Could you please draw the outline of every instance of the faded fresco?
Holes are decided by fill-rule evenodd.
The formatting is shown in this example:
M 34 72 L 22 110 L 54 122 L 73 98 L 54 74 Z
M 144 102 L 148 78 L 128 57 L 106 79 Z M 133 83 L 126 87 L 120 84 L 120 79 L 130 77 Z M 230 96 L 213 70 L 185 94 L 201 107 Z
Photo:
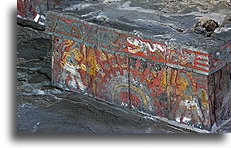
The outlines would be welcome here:
M 186 49 L 178 49 L 170 47 L 165 44 L 148 40 L 118 32 L 114 30 L 108 29 L 63 17 L 60 17 L 54 29 L 48 25 L 48 30 L 61 35 L 53 38 L 53 84 L 67 90 L 86 93 L 99 99 L 121 106 L 127 107 L 131 106 L 139 111 L 157 116 L 162 117 L 202 129 L 210 130 L 212 126 L 216 121 L 219 125 L 224 118 L 229 118 L 229 113 L 223 114 L 220 105 L 218 108 L 214 106 L 214 101 L 217 102 L 214 92 L 218 91 L 216 95 L 221 94 L 220 98 L 224 98 L 225 92 L 230 89 L 230 82 L 229 78 L 230 68 L 230 64 L 209 76 L 207 75 L 215 68 L 209 61 L 209 57 L 218 62 L 217 67 L 222 62 L 218 59 L 214 58 L 210 54 L 198 51 Z M 219 49 L 220 51 L 230 49 L 230 42 Z M 52 22 L 57 22 L 56 18 L 52 12 Z M 228 105 L 219 99 L 219 104 Z M 176 65 L 180 65 L 184 69 L 178 69 Z M 220 85 L 226 85 L 219 87 L 220 81 L 225 80 Z M 74 39 L 67 39 L 68 35 Z M 198 72 L 192 72 L 195 68 Z M 210 84 L 212 83 L 219 83 L 219 84 Z M 227 110 L 227 105 L 224 110 Z
M 184 32 L 178 29 L 174 40 L 155 39 L 159 37 L 150 37 L 150 34 L 146 35 L 138 35 L 125 29 L 120 30 L 118 26 L 114 25 L 108 26 L 93 19 L 80 19 L 86 14 L 82 9 L 83 5 L 79 6 L 78 11 L 82 16 L 71 15 L 48 10 L 56 5 L 61 5 L 59 1 L 50 3 L 46 1 L 22 1 L 18 0 L 18 16 L 28 18 L 43 25 L 45 24 L 46 32 L 52 36 L 52 84 L 57 87 L 68 91 L 78 92 L 115 105 L 126 108 L 131 108 L 142 113 L 153 116 L 162 118 L 195 128 L 211 131 L 214 125 L 219 126 L 225 121 L 230 119 L 231 113 L 231 103 L 228 95 L 231 88 L 231 39 L 219 41 L 223 45 L 210 50 L 205 49 L 212 46 L 206 46 L 202 43 L 191 47 L 188 43 L 192 43 L 191 36 L 187 37 L 187 45 L 181 45 L 179 32 Z M 208 29 L 206 36 L 211 37 L 211 29 L 215 30 L 218 26 L 210 26 L 210 30 Z M 114 17 L 109 11 L 105 9 L 105 14 Z M 119 10 L 125 9 L 127 5 L 124 4 Z M 90 10 L 95 10 L 93 5 Z M 213 25 L 218 25 L 212 21 Z M 207 44 L 213 43 L 213 40 Z M 112 12 L 118 10 L 111 10 Z M 143 13 L 147 11 L 140 11 Z

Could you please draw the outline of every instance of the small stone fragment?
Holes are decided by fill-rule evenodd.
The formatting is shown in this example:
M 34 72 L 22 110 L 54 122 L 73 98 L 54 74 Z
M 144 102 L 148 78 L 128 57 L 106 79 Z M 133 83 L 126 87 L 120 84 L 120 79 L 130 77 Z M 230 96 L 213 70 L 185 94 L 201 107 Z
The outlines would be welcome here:
M 215 29 L 219 27 L 219 24 L 215 21 L 207 17 L 197 17 L 196 19 L 199 21 L 195 24 L 194 28 L 194 32 L 198 34 L 203 34 L 208 37 L 210 37 L 214 31 Z

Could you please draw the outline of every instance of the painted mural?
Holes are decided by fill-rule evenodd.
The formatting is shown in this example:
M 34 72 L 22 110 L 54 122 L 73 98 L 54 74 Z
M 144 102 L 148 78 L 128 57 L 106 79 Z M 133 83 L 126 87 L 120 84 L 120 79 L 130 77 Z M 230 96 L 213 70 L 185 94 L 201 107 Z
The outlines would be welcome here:
M 218 55 L 217 59 L 210 54 L 203 51 L 198 51 L 194 49 L 185 49 L 187 48 L 178 49 L 165 43 L 160 43 L 119 32 L 115 30 L 99 26 L 69 17 L 60 16 L 50 13 L 48 16 L 48 20 L 46 28 L 48 32 L 51 32 L 53 36 L 53 44 L 52 79 L 54 85 L 67 90 L 84 93 L 104 101 L 124 107 L 131 107 L 141 112 L 165 118 L 189 125 L 190 126 L 202 129 L 210 130 L 214 123 L 218 125 L 224 120 L 230 116 L 229 111 L 222 115 L 225 111 L 229 110 L 224 94 L 230 89 L 230 71 L 230 63 L 226 63 L 225 67 L 210 75 L 211 70 L 217 69 L 222 65 L 224 59 Z M 230 43 L 225 44 L 227 45 L 217 50 L 228 52 L 224 55 L 230 54 Z M 212 67 L 209 61 L 212 56 L 219 64 Z
M 218 68 L 221 65 L 216 65 L 216 67 L 211 67 L 209 61 L 212 56 L 204 51 L 198 51 L 194 49 L 188 49 L 184 48 L 180 49 L 174 46 L 169 44 L 156 42 L 149 40 L 126 34 L 111 29 L 107 29 L 96 25 L 90 25 L 79 20 L 75 20 L 67 18 L 61 17 L 52 14 L 48 15 L 50 22 L 48 22 L 47 30 L 57 33 L 65 37 L 70 36 L 75 39 L 81 42 L 84 41 L 88 45 L 98 44 L 96 45 L 103 49 L 108 49 L 112 51 L 121 52 L 125 53 L 128 55 L 140 56 L 146 59 L 150 59 L 159 62 L 165 63 L 169 66 L 175 68 L 188 69 L 195 70 L 200 73 L 208 75 L 212 69 Z M 219 62 L 223 60 L 222 58 L 216 60 Z M 91 39 L 84 39 L 85 37 L 89 38 L 90 35 Z M 56 28 L 52 27 L 56 26 Z
M 210 109 L 208 97 L 208 81 L 206 76 L 186 71 L 167 67 L 167 66 L 159 62 L 149 61 L 137 58 L 129 58 L 124 55 L 113 53 L 75 41 L 66 39 L 59 37 L 54 37 L 53 62 L 53 81 L 54 85 L 67 90 L 85 93 L 89 95 L 97 97 L 97 98 L 114 104 L 126 107 L 131 106 L 137 110 L 157 116 L 165 117 L 172 120 L 200 128 L 209 128 L 210 122 L 209 118 L 210 114 L 209 109 Z

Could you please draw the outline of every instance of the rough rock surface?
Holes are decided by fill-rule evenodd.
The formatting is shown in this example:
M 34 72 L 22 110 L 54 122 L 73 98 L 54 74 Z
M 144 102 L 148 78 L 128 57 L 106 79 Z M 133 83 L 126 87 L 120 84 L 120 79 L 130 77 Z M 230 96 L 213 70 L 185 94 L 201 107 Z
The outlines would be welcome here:
M 221 32 L 226 32 L 231 30 L 230 26 L 231 22 L 230 17 L 230 8 L 231 6 L 230 1 L 224 0 L 217 1 L 213 0 L 183 0 L 179 1 L 175 0 L 147 0 L 143 1 L 135 0 L 93 0 L 91 1 L 68 1 L 62 2 L 58 5 L 50 6 L 51 10 L 56 10 L 60 12 L 74 14 L 78 17 L 84 20 L 111 27 L 126 31 L 132 32 L 135 30 L 143 33 L 139 36 L 145 37 L 148 35 L 153 36 L 157 35 L 159 39 L 168 41 L 170 40 L 176 40 L 177 44 L 180 41 L 187 45 L 193 45 L 189 43 L 195 42 L 193 46 L 208 47 L 210 42 L 214 46 L 216 45 L 220 47 L 224 42 L 218 42 L 217 38 L 226 42 L 231 39 L 223 36 Z M 219 26 L 215 31 L 214 27 L 215 34 L 210 38 L 204 38 L 204 36 L 193 34 L 191 31 L 196 23 L 197 25 L 197 19 L 201 17 L 209 18 L 216 22 Z M 214 43 L 215 40 L 218 43 Z M 182 41 L 182 36 L 184 38 Z M 202 43 L 205 42 L 206 44 Z
M 71 94 L 63 93 L 65 94 L 52 96 L 53 95 L 19 95 L 17 98 L 17 132 L 22 133 L 183 133 L 189 133 L 190 131 L 174 127 L 158 120 L 154 121 L 143 117 L 139 114 L 135 112 L 123 110 L 114 107 L 94 100 L 85 96 L 77 94 Z M 60 98 L 56 97 L 59 96 Z

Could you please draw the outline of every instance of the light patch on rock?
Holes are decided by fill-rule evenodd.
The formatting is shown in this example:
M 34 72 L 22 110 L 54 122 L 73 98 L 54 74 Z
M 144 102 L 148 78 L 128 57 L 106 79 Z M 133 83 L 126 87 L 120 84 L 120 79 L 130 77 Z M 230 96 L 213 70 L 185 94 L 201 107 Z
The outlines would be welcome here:
M 101 15 L 96 16 L 96 19 L 99 21 L 103 21 L 108 20 L 108 17 L 104 15 L 100 14 Z
M 215 32 L 216 33 L 226 32 L 231 30 L 231 27 L 223 27 L 215 29 L 214 33 Z
M 104 0 L 103 4 L 104 2 L 104 4 L 113 3 L 120 2 L 122 0 Z
M 209 18 L 217 22 L 219 23 L 217 24 L 221 24 L 225 19 L 226 15 L 218 13 L 203 13 L 197 12 L 194 12 L 186 14 L 188 15 L 192 15 L 199 16 L 196 18 Z
M 92 5 L 93 4 L 79 4 L 75 5 L 72 5 L 69 7 L 64 8 L 63 11 L 68 11 L 77 10 L 75 9 L 79 10 L 84 9 Z

